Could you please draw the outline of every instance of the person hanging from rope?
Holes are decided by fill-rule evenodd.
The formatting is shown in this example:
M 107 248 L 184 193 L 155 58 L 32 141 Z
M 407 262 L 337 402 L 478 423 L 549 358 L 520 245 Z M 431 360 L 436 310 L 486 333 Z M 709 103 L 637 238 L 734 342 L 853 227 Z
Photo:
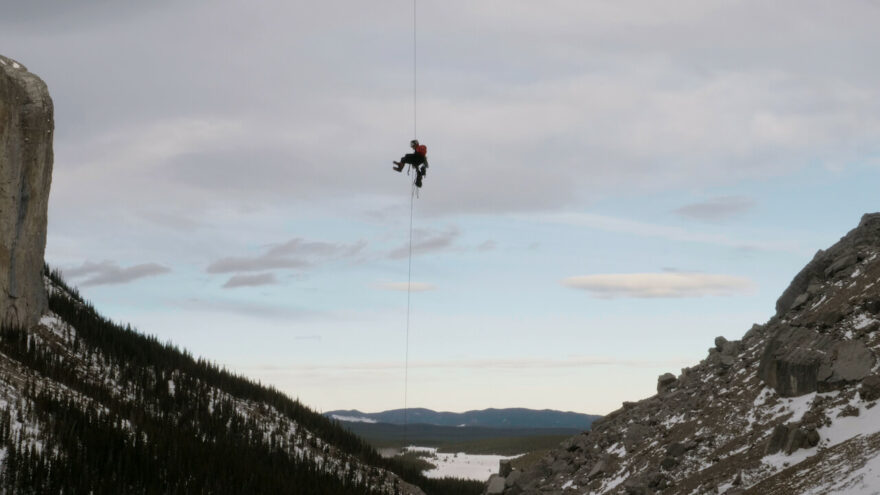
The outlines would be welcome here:
M 415 185 L 420 188 L 422 187 L 422 181 L 426 173 L 428 167 L 427 154 L 427 147 L 419 142 L 416 138 L 409 143 L 414 152 L 407 154 L 398 161 L 393 162 L 394 164 L 393 169 L 399 172 L 401 172 L 405 164 L 411 165 L 414 169 L 416 173 Z

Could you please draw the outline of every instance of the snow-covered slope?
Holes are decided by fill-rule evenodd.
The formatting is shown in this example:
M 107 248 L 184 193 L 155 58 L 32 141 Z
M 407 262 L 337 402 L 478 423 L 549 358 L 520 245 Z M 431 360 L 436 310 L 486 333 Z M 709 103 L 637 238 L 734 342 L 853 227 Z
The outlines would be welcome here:
M 421 494 L 421 490 L 408 484 L 383 466 L 383 460 L 359 439 L 331 421 L 274 390 L 262 387 L 167 345 L 104 320 L 56 275 L 46 278 L 51 311 L 33 329 L 7 328 L 0 329 L 0 493 L 59 493 L 63 486 L 67 493 L 336 493 Z
M 675 376 L 669 373 L 658 378 L 658 395 L 630 404 L 594 423 L 592 431 L 569 439 L 530 470 L 513 473 L 489 486 L 489 493 L 668 494 L 832 494 L 880 493 L 880 362 L 880 224 L 880 213 L 864 216 L 859 226 L 827 251 L 820 251 L 779 299 L 776 316 L 763 325 L 756 325 L 738 342 L 718 337 L 705 360 Z

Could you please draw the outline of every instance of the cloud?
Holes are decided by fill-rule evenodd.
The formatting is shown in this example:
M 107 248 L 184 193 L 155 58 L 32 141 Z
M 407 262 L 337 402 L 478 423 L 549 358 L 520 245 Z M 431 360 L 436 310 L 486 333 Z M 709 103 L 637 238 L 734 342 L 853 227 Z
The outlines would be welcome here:
M 277 258 L 262 256 L 256 257 L 235 257 L 223 258 L 211 263 L 206 270 L 208 273 L 217 274 L 253 271 L 262 271 L 276 269 L 299 269 L 308 267 L 311 264 L 306 260 L 290 258 Z
M 607 299 L 616 298 L 683 298 L 709 296 L 729 296 L 751 293 L 754 288 L 753 282 L 747 278 L 727 275 L 675 272 L 657 273 L 611 274 L 604 274 L 570 277 L 563 280 L 561 284 L 572 288 L 586 290 L 594 297 Z
M 206 271 L 213 274 L 261 271 L 280 269 L 303 269 L 318 263 L 336 259 L 353 257 L 360 253 L 366 246 L 367 242 L 363 240 L 352 244 L 337 244 L 322 242 L 308 241 L 300 238 L 296 238 L 281 244 L 271 246 L 262 254 L 251 257 L 228 257 L 217 260 L 208 265 Z
M 684 217 L 710 222 L 726 220 L 737 215 L 744 213 L 755 206 L 755 201 L 751 198 L 740 196 L 723 196 L 696 203 L 685 205 L 674 210 L 675 213 Z
M 86 261 L 81 266 L 65 270 L 64 274 L 72 278 L 86 278 L 79 285 L 85 287 L 103 285 L 126 284 L 142 278 L 168 273 L 172 270 L 167 267 L 154 263 L 139 264 L 128 267 L 120 267 L 117 263 L 110 261 L 95 263 Z
M 497 242 L 493 240 L 486 240 L 478 246 L 477 245 L 477 250 L 480 251 L 489 251 L 493 250 L 497 248 Z
M 223 313 L 271 320 L 290 321 L 325 320 L 333 316 L 329 313 L 309 309 L 296 307 L 289 305 L 283 306 L 250 301 L 220 298 L 212 299 L 189 298 L 187 299 L 173 299 L 166 302 L 169 306 L 179 308 L 185 311 L 208 314 L 214 314 Z
M 725 246 L 745 250 L 779 251 L 788 252 L 799 252 L 799 246 L 791 241 L 744 241 L 731 238 L 727 235 L 701 232 L 674 226 L 643 222 L 629 219 L 588 213 L 558 213 L 541 215 L 524 215 L 520 218 L 543 222 L 563 224 L 596 229 L 611 232 L 647 237 L 662 238 L 675 241 L 693 242 Z
M 275 275 L 271 273 L 261 273 L 263 274 L 245 275 L 233 275 L 223 286 L 223 288 L 252 287 L 258 286 L 273 285 L 279 283 Z
M 445 250 L 452 247 L 455 241 L 460 235 L 459 229 L 455 227 L 451 227 L 445 231 L 417 230 L 413 232 L 412 251 L 413 256 L 418 255 Z M 389 257 L 393 259 L 397 259 L 406 258 L 410 252 L 410 244 L 405 244 L 390 252 Z
M 434 8 L 419 38 L 428 45 L 443 42 L 445 56 L 431 62 L 430 88 L 420 94 L 420 109 L 430 122 L 428 143 L 432 164 L 423 194 L 422 210 L 431 214 L 549 210 L 584 205 L 594 198 L 776 177 L 828 160 L 856 164 L 852 158 L 876 154 L 880 140 L 880 68 L 871 63 L 878 48 L 871 4 L 847 3 L 846 15 L 833 16 L 827 5 L 781 2 L 771 7 L 753 1 L 707 5 L 686 1 L 661 10 L 648 1 L 617 6 L 572 0 L 555 2 L 553 9 L 525 0 L 505 1 L 502 14 L 495 4 L 452 0 Z M 52 2 L 22 2 L 0 20 L 0 44 L 49 81 L 57 102 L 68 110 L 57 115 L 57 166 L 52 209 L 87 218 L 108 205 L 150 204 L 169 212 L 288 203 L 291 198 L 324 201 L 334 209 L 345 200 L 361 205 L 369 198 L 397 198 L 407 181 L 387 170 L 411 137 L 398 123 L 411 117 L 411 96 L 401 84 L 411 67 L 399 61 L 405 38 L 393 27 L 406 20 L 398 8 L 351 4 L 345 19 L 316 3 L 268 1 L 257 6 L 226 0 L 204 3 L 149 2 L 149 7 L 122 7 L 106 0 L 55 8 Z M 263 36 L 228 37 L 228 26 L 259 26 Z M 86 68 L 116 66 L 114 76 L 97 81 Z M 155 66 L 179 77 L 167 80 L 154 78 Z M 359 163 L 387 164 L 379 170 Z M 793 54 L 811 53 L 810 62 Z M 203 21 L 195 31 L 191 19 Z
M 376 288 L 383 290 L 394 291 L 407 291 L 408 289 L 413 292 L 421 292 L 432 291 L 437 288 L 433 285 L 428 283 L 418 282 L 413 282 L 409 284 L 406 282 L 388 282 L 384 283 L 376 284 Z

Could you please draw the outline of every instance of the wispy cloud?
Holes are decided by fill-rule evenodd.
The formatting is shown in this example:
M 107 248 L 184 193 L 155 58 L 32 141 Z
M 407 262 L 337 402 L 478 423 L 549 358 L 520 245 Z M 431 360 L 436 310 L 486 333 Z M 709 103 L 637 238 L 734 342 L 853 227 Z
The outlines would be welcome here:
M 537 215 L 524 216 L 523 218 L 545 222 L 563 224 L 596 229 L 611 232 L 646 237 L 661 238 L 676 241 L 701 243 L 731 247 L 737 249 L 771 251 L 799 252 L 799 246 L 791 241 L 777 241 L 745 240 L 735 239 L 723 234 L 705 233 L 679 227 L 637 221 L 624 218 L 614 217 L 588 213 L 558 213 L 560 214 Z
M 376 284 L 376 288 L 383 290 L 394 291 L 405 291 L 409 290 L 413 292 L 422 292 L 431 291 L 437 288 L 433 285 L 428 283 L 418 282 L 413 282 L 409 284 L 406 282 L 386 282 L 384 283 Z
M 211 263 L 205 270 L 209 273 L 228 273 L 262 271 L 281 269 L 303 269 L 320 262 L 341 258 L 353 257 L 362 251 L 368 243 L 364 240 L 351 244 L 340 244 L 312 241 L 296 238 L 281 244 L 271 246 L 262 254 L 249 257 L 232 257 L 222 258 Z
M 262 273 L 253 275 L 241 274 L 232 276 L 223 286 L 223 288 L 252 287 L 258 286 L 273 285 L 279 283 L 275 275 L 271 273 Z
M 456 239 L 460 236 L 460 230 L 456 227 L 452 227 L 444 231 L 418 230 L 414 231 L 412 246 L 412 254 L 417 255 L 444 250 L 452 247 Z M 398 259 L 407 257 L 410 252 L 410 244 L 405 244 L 389 253 L 389 257 L 393 259 Z
M 477 246 L 477 250 L 485 252 L 486 251 L 491 251 L 496 249 L 497 247 L 497 242 L 493 240 L 487 240 Z
M 710 222 L 726 220 L 737 215 L 744 213 L 755 206 L 755 202 L 752 198 L 741 196 L 722 196 L 701 202 L 689 204 L 673 210 L 677 214 L 681 216 L 698 220 Z
M 124 284 L 143 278 L 169 273 L 171 270 L 167 267 L 154 263 L 147 263 L 124 267 L 119 266 L 116 262 L 108 261 L 96 263 L 86 261 L 81 266 L 64 270 L 65 275 L 75 279 L 85 278 L 79 285 L 85 287 L 90 286 Z
M 664 272 L 659 273 L 605 274 L 569 277 L 563 280 L 562 284 L 568 287 L 585 290 L 595 297 L 600 298 L 679 298 L 711 296 L 731 296 L 753 292 L 754 284 L 750 279 L 735 276 L 698 273 Z
M 166 304 L 187 311 L 211 314 L 222 313 L 231 314 L 264 319 L 289 321 L 296 320 L 328 319 L 332 316 L 328 313 L 296 307 L 267 304 L 258 302 L 229 299 L 208 299 L 190 298 L 169 300 Z

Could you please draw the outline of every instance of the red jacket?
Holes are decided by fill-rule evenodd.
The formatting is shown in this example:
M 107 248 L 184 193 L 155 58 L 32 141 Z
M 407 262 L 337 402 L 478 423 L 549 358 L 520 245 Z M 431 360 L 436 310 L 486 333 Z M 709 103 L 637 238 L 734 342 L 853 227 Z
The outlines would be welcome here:
M 417 153 L 423 156 L 426 156 L 427 154 L 427 147 L 424 145 L 420 145 L 415 149 L 416 153 Z

